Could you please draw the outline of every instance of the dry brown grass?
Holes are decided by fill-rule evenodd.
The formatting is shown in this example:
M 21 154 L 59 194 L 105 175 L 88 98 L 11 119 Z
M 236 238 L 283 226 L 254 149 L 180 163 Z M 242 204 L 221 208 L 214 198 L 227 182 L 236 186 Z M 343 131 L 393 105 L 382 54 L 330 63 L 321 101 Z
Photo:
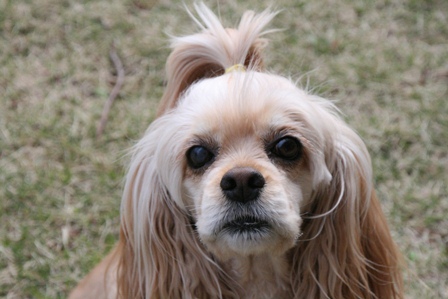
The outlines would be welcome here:
M 110 248 L 117 238 L 119 206 L 124 163 L 122 155 L 143 133 L 153 117 L 157 102 L 163 91 L 164 63 L 168 54 L 166 32 L 178 34 L 191 33 L 194 29 L 180 2 L 131 0 L 118 1 L 0 0 L 0 298 L 63 298 L 74 285 Z M 337 101 L 347 120 L 362 136 L 371 152 L 375 170 L 376 183 L 395 238 L 407 260 L 406 285 L 408 298 L 448 298 L 448 2 L 443 0 L 337 1 L 332 0 L 306 1 L 278 0 L 274 6 L 283 10 L 272 25 L 286 30 L 271 36 L 271 43 L 267 50 L 267 65 L 273 71 L 294 77 L 306 76 L 317 93 Z M 108 56 L 113 41 L 123 62 L 126 74 L 123 88 L 113 107 L 103 137 L 96 140 L 95 129 L 104 103 L 114 84 L 115 70 Z M 235 24 L 244 9 L 263 10 L 271 1 L 234 1 L 207 1 L 230 24 Z

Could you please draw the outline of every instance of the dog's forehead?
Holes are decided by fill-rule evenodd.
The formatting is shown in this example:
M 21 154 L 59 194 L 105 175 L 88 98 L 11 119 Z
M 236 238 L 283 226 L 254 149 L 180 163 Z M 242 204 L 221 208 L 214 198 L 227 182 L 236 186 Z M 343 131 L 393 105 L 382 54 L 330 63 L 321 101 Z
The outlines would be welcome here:
M 202 81 L 192 86 L 183 99 L 180 109 L 189 114 L 192 119 L 192 128 L 194 133 L 209 132 L 213 134 L 226 135 L 237 137 L 264 132 L 270 128 L 284 126 L 292 120 L 287 115 L 292 109 L 293 104 L 291 100 L 284 97 L 281 93 L 297 92 L 297 88 L 282 78 L 254 72 L 249 73 L 235 72 L 234 73 L 219 77 Z

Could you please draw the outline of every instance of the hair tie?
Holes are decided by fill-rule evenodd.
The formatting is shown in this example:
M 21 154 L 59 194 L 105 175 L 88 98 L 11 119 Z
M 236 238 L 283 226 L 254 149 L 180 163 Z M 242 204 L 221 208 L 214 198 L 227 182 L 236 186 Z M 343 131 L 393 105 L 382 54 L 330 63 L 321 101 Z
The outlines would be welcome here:
M 225 73 L 228 73 L 234 71 L 239 71 L 244 72 L 246 71 L 246 67 L 244 65 L 240 64 L 236 64 L 230 67 L 225 70 Z

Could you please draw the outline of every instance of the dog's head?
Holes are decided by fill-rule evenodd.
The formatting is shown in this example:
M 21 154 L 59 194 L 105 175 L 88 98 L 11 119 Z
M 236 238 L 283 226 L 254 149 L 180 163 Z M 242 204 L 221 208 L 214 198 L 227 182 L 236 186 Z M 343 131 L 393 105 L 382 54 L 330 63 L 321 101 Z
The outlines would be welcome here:
M 202 81 L 191 87 L 174 110 L 161 118 L 172 124 L 163 133 L 173 135 L 168 139 L 180 144 L 175 161 L 180 164 L 179 203 L 191 217 L 196 226 L 199 237 L 210 250 L 220 257 L 261 253 L 281 254 L 294 245 L 300 234 L 301 214 L 309 210 L 311 196 L 318 186 L 328 184 L 331 176 L 325 164 L 324 151 L 330 138 L 329 124 L 323 121 L 327 113 L 305 93 L 283 78 L 253 71 L 234 71 L 222 76 Z M 172 148 L 169 143 L 163 148 Z
M 196 10 L 205 24 L 202 33 L 175 39 L 167 65 L 168 84 L 156 119 L 134 149 L 122 202 L 121 258 L 119 288 L 126 297 L 179 297 L 190 293 L 194 297 L 237 297 L 233 278 L 220 267 L 219 263 L 233 257 L 264 254 L 288 257 L 290 265 L 291 292 L 309 298 L 328 296 L 336 298 L 369 297 L 373 293 L 384 299 L 395 293 L 394 282 L 399 282 L 394 246 L 372 188 L 370 158 L 362 141 L 338 116 L 332 103 L 298 88 L 288 79 L 264 72 L 261 54 L 265 41 L 260 38 L 263 27 L 275 16 L 268 12 L 257 15 L 249 12 L 244 15 L 237 31 L 225 29 L 214 15 L 203 5 Z M 384 280 L 392 285 L 384 287 Z

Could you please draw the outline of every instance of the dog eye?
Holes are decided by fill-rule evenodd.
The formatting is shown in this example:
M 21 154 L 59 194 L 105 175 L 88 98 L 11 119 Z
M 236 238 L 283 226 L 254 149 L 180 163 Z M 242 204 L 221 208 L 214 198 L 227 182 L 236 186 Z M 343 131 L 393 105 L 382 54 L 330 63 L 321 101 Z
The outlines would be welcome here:
M 202 146 L 195 146 L 191 148 L 190 148 L 187 153 L 187 158 L 189 166 L 193 168 L 194 169 L 198 169 L 202 167 L 212 160 L 214 156 L 212 152 L 211 152 L 206 148 Z
M 292 137 L 284 137 L 278 140 L 277 140 L 273 147 L 271 151 L 274 155 L 280 158 L 287 160 L 295 160 L 299 158 L 301 156 L 302 152 L 302 146 L 301 142 L 297 139 Z

